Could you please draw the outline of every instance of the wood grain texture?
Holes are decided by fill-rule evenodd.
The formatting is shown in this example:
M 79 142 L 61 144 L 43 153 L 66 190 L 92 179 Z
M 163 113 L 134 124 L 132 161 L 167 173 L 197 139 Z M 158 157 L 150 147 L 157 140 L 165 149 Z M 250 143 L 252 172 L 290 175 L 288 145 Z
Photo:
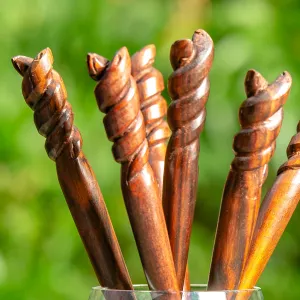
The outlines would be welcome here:
M 164 82 L 162 74 L 156 69 L 153 66 L 156 54 L 156 49 L 154 45 L 148 45 L 143 48 L 132 56 L 132 75 L 136 81 L 139 93 L 141 106 L 141 110 L 143 114 L 146 130 L 146 135 L 149 147 L 149 162 L 153 170 L 157 182 L 159 186 L 160 193 L 162 194 L 163 182 L 164 165 L 166 150 L 166 143 L 170 135 L 170 130 L 165 118 L 167 111 L 167 103 L 161 94 L 164 89 Z
M 208 285 L 209 290 L 237 289 L 241 275 L 247 256 L 258 212 L 261 195 L 261 187 L 267 175 L 267 165 L 273 155 L 275 147 L 275 140 L 279 133 L 282 124 L 283 112 L 282 106 L 286 102 L 291 85 L 291 76 L 286 72 L 280 75 L 272 84 L 268 85 L 264 78 L 257 71 L 251 70 L 246 74 L 245 89 L 248 98 L 241 104 L 239 114 L 241 129 L 234 139 L 233 147 L 235 155 L 224 189 L 213 254 Z
M 297 128 L 297 134 L 291 140 L 287 150 L 288 161 L 280 167 L 275 181 L 263 200 L 259 213 L 250 250 L 240 283 L 239 288 L 241 289 L 252 288 L 257 282 L 269 260 L 296 208 L 300 198 L 300 121 Z
M 127 50 L 124 46 L 116 54 L 111 62 L 96 54 L 89 54 L 87 60 L 89 73 L 92 78 L 98 81 L 95 92 L 99 109 L 106 114 L 104 118 L 104 124 L 108 138 L 114 143 L 112 149 L 115 160 L 121 164 L 121 184 L 124 200 L 148 284 L 151 290 L 178 291 L 178 286 L 162 206 L 159 194 L 159 189 L 149 162 L 149 152 L 143 115 L 140 109 L 140 102 L 139 95 L 135 80 L 131 75 L 131 60 Z
M 203 30 L 197 30 L 194 34 L 192 40 L 187 39 L 177 41 L 171 46 L 170 59 L 174 71 L 169 78 L 168 85 L 168 90 L 171 97 L 172 101 L 168 109 L 168 123 L 172 131 L 172 135 L 168 143 L 165 164 L 163 195 L 163 204 L 175 266 L 179 287 L 181 290 L 183 287 L 187 262 L 191 231 L 196 200 L 198 180 L 198 160 L 200 147 L 199 136 L 203 129 L 206 115 L 205 105 L 209 94 L 209 85 L 208 74 L 212 65 L 213 55 L 213 42 L 209 35 Z
M 58 179 L 81 238 L 91 261 L 99 281 L 102 286 L 115 289 L 132 289 L 131 281 L 109 216 L 100 190 L 93 172 L 82 151 L 82 140 L 79 131 L 73 124 L 73 114 L 71 106 L 67 99 L 67 95 L 63 81 L 59 74 L 53 68 L 53 57 L 51 51 L 48 47 L 39 53 L 34 59 L 23 56 L 17 56 L 12 59 L 13 64 L 16 69 L 23 77 L 22 90 L 25 101 L 34 110 L 34 121 L 39 133 L 46 138 L 45 147 L 50 158 L 56 162 Z
M 146 130 L 146 135 L 149 147 L 149 162 L 152 168 L 162 196 L 164 167 L 166 151 L 166 143 L 170 136 L 171 132 L 165 118 L 167 111 L 167 102 L 160 93 L 164 90 L 164 80 L 162 74 L 156 69 L 153 66 L 156 54 L 156 49 L 155 45 L 147 45 L 139 51 L 134 54 L 131 59 L 132 63 L 132 75 L 136 81 L 140 97 L 141 109 L 144 119 Z M 190 282 L 188 268 L 187 268 L 183 290 L 188 292 L 190 289 Z

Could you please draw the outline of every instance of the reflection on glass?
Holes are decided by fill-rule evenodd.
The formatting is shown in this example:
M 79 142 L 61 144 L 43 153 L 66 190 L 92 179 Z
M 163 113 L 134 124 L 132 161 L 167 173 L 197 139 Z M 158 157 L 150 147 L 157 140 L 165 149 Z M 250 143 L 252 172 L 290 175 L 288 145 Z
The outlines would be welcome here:
M 191 292 L 181 292 L 180 296 L 175 293 L 170 293 L 162 291 L 149 291 L 148 286 L 146 285 L 134 285 L 135 291 L 129 291 L 113 290 L 105 288 L 98 287 L 94 287 L 90 295 L 89 300 L 103 300 L 101 299 L 110 300 L 148 300 L 152 299 L 159 300 L 175 300 L 179 299 L 186 300 L 250 300 L 264 300 L 263 295 L 261 289 L 259 288 L 237 291 L 218 291 L 216 292 L 206 291 L 206 285 L 191 285 Z

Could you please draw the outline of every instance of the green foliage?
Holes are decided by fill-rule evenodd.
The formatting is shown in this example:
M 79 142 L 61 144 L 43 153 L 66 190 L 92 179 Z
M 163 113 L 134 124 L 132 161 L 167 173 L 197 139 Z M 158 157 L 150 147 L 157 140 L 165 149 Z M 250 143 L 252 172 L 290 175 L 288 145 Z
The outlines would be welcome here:
M 0 88 L 0 135 L 0 299 L 47 299 L 87 299 L 90 290 L 97 282 L 57 182 L 54 163 L 48 159 L 43 148 L 44 138 L 38 135 L 32 121 L 32 113 L 23 101 L 20 88 L 21 78 L 13 69 L 9 59 L 16 54 L 35 56 L 42 48 L 51 47 L 55 58 L 55 67 L 64 79 L 75 114 L 75 123 L 81 130 L 84 140 L 84 150 L 97 176 L 134 283 L 141 283 L 145 281 L 121 195 L 119 180 L 119 165 L 112 161 L 111 144 L 107 141 L 102 123 L 102 116 L 97 109 L 93 93 L 95 83 L 89 79 L 85 63 L 86 52 L 98 52 L 110 59 L 119 47 L 126 45 L 131 53 L 150 43 L 156 44 L 158 53 L 156 65 L 166 77 L 172 72 L 168 59 L 170 45 L 175 39 L 191 37 L 193 30 L 202 27 L 210 33 L 215 42 L 215 59 L 211 77 L 211 95 L 207 107 L 208 113 L 205 131 L 201 139 L 199 196 L 197 205 L 189 260 L 192 282 L 203 283 L 207 281 L 214 236 L 222 190 L 233 154 L 231 149 L 232 137 L 238 130 L 237 110 L 244 98 L 243 81 L 248 68 L 255 68 L 271 81 L 282 71 L 287 70 L 292 74 L 294 83 L 289 100 L 285 107 L 285 119 L 277 145 L 277 150 L 270 167 L 266 188 L 270 186 L 279 166 L 286 158 L 285 149 L 295 130 L 300 114 L 297 108 L 300 91 L 300 40 L 299 36 L 300 16 L 300 5 L 299 1 L 244 0 L 203 1 L 191 0 L 163 1 L 113 0 L 109 1 L 99 0 L 84 1 L 78 0 L 54 1 L 21 0 L 7 1 L 2 0 L 0 12 L 1 59 Z M 263 275 L 259 283 L 267 299 L 300 299 L 299 274 L 300 249 L 299 212 L 296 212 Z

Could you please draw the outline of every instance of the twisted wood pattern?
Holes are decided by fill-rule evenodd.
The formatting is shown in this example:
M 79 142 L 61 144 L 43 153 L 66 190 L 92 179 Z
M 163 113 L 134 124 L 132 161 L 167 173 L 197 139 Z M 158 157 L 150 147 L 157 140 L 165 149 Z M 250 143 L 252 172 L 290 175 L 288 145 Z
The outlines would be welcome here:
M 135 81 L 131 75 L 131 60 L 127 50 L 124 46 L 116 54 L 111 62 L 96 54 L 88 54 L 88 67 L 91 77 L 99 81 L 95 89 L 95 94 L 99 109 L 106 114 L 104 118 L 104 124 L 108 138 L 114 142 L 112 150 L 115 160 L 121 163 L 121 185 L 125 203 L 135 238 L 146 277 L 151 290 L 178 290 L 174 266 L 158 188 L 154 175 L 148 160 L 149 153 L 144 121 L 140 106 L 139 95 Z
M 164 82 L 162 74 L 156 69 L 153 66 L 156 54 L 156 49 L 154 45 L 149 45 L 136 52 L 132 57 L 132 75 L 136 81 L 139 93 L 142 113 L 143 113 L 146 130 L 146 135 L 149 146 L 149 162 L 153 170 L 155 177 L 160 189 L 162 195 L 163 179 L 164 165 L 166 149 L 166 142 L 170 135 L 170 130 L 166 121 L 164 118 L 167 112 L 167 101 L 162 97 L 161 93 L 164 89 Z
M 53 57 L 51 51 L 48 47 L 39 53 L 34 59 L 23 56 L 17 56 L 12 59 L 13 64 L 17 71 L 23 76 L 22 89 L 26 103 L 34 110 L 34 121 L 40 134 L 46 137 L 46 149 L 49 157 L 56 162 L 57 173 L 60 184 L 80 235 L 100 283 L 103 286 L 116 289 L 132 289 L 131 281 L 109 216 L 99 187 L 93 172 L 81 149 L 82 145 L 81 135 L 73 123 L 73 114 L 71 106 L 67 99 L 67 95 L 63 81 L 60 76 L 53 68 Z
M 168 90 L 171 97 L 172 101 L 168 109 L 168 122 L 172 132 L 167 148 L 164 177 L 163 198 L 164 209 L 170 240 L 175 265 L 179 288 L 182 289 L 186 270 L 192 223 L 193 219 L 197 192 L 198 176 L 198 159 L 200 147 L 199 136 L 203 129 L 206 115 L 205 105 L 209 94 L 209 85 L 208 74 L 212 65 L 213 55 L 213 42 L 209 35 L 203 30 L 197 30 L 194 34 L 192 40 L 187 39 L 177 41 L 171 46 L 170 59 L 174 71 L 169 78 L 168 85 Z
M 245 88 L 248 99 L 242 103 L 239 113 L 241 129 L 234 139 L 233 148 L 236 153 L 225 185 L 218 224 L 210 273 L 208 288 L 212 290 L 237 289 L 242 271 L 246 260 L 258 212 L 262 185 L 267 175 L 267 165 L 273 155 L 275 147 L 275 140 L 279 133 L 282 124 L 283 112 L 282 107 L 287 99 L 291 84 L 291 76 L 286 72 L 280 75 L 272 84 L 268 85 L 265 79 L 257 71 L 251 70 L 246 74 Z
M 252 242 L 248 258 L 244 269 L 239 288 L 243 289 L 253 287 L 257 282 L 265 267 L 269 260 L 298 204 L 300 197 L 300 121 L 297 127 L 297 134 L 291 140 L 287 149 L 288 161 L 279 168 L 276 180 L 271 188 L 266 195 L 259 211 L 258 217 Z

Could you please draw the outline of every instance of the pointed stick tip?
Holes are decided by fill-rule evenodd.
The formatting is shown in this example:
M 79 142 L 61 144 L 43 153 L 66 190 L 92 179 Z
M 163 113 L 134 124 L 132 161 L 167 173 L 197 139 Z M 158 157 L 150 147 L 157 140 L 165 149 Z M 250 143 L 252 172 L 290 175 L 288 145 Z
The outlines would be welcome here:
M 150 44 L 148 45 L 147 45 L 140 50 L 140 52 L 148 52 L 146 53 L 150 52 L 154 57 L 156 54 L 156 46 L 154 44 Z
M 149 44 L 144 47 L 140 50 L 133 54 L 131 58 L 132 66 L 132 74 L 135 78 L 137 80 L 139 79 L 139 75 L 142 75 L 143 70 L 144 70 L 150 67 L 154 64 L 156 53 L 156 48 L 154 44 Z
M 212 38 L 211 37 L 205 30 L 201 29 L 197 29 L 194 33 L 192 39 L 193 43 L 200 45 L 202 45 L 204 49 L 211 49 L 211 51 L 214 51 L 214 43 Z
M 133 53 L 132 60 L 133 60 L 137 58 L 140 60 L 142 60 L 146 63 L 143 64 L 149 64 L 154 62 L 154 59 L 156 55 L 156 47 L 154 44 L 150 44 L 143 47 L 143 48 L 134 54 Z
M 20 55 L 19 55 L 11 58 L 11 63 L 12 61 L 13 66 L 18 73 L 22 76 L 24 76 L 25 73 L 28 68 L 31 64 L 33 60 L 32 58 Z
M 50 61 L 51 65 L 52 63 L 53 65 L 54 59 L 52 51 L 49 47 L 46 47 L 46 48 L 40 51 L 37 55 L 34 60 L 40 60 L 45 56 L 47 56 Z
M 131 61 L 129 53 L 127 47 L 124 46 L 118 50 L 115 55 L 113 59 L 112 60 L 111 64 L 114 65 L 118 65 L 124 60 L 129 61 L 127 60 Z
M 264 77 L 257 71 L 253 69 L 250 69 L 247 73 L 245 77 L 245 83 L 244 81 L 246 95 L 249 97 L 255 96 L 258 92 L 264 89 L 268 86 L 268 83 Z
M 170 61 L 173 68 L 175 70 L 185 65 L 189 62 L 193 55 L 194 49 L 194 45 L 192 40 L 188 39 L 184 39 L 182 40 L 178 40 L 172 44 L 170 52 Z
M 284 73 L 283 71 L 279 77 L 284 77 L 287 82 L 291 84 L 292 84 L 292 78 L 289 72 L 288 71 L 284 71 Z
M 90 77 L 96 81 L 100 81 L 99 80 L 104 70 L 107 66 L 109 62 L 106 58 L 95 53 L 88 53 L 87 56 L 87 64 L 88 70 Z

